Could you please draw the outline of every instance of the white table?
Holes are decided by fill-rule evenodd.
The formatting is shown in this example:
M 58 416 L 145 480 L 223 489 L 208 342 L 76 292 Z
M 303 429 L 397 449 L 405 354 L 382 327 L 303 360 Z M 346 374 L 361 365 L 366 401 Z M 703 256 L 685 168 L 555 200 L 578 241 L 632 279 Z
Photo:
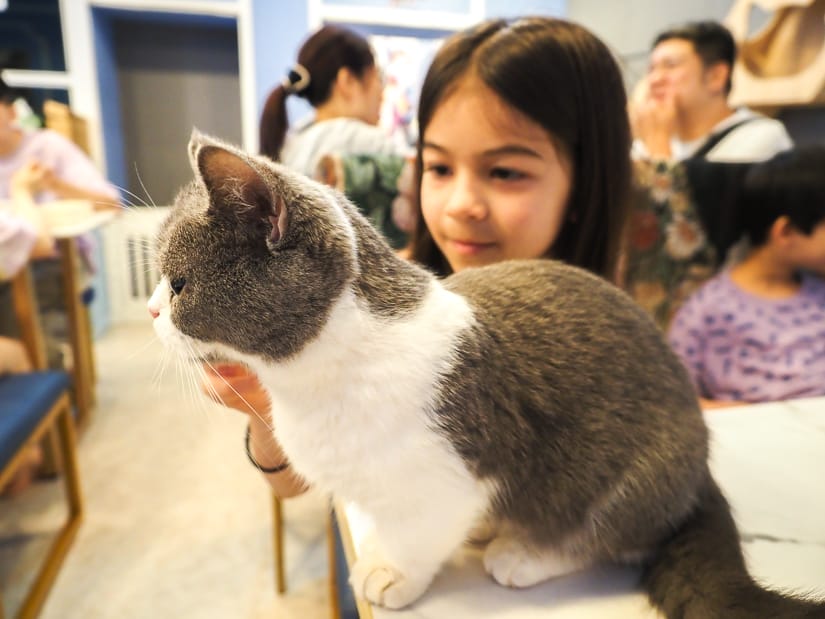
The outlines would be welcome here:
M 770 586 L 825 593 L 825 397 L 819 398 L 705 411 L 705 416 L 711 431 L 711 469 L 733 508 L 751 574 Z M 392 611 L 358 602 L 361 619 L 444 619 L 484 619 L 650 619 L 661 616 L 649 606 L 646 595 L 637 587 L 638 571 L 630 568 L 609 568 L 592 570 L 520 591 L 499 586 L 483 571 L 478 550 L 463 548 L 457 552 L 421 598 L 407 609 Z M 350 566 L 370 523 L 352 505 L 336 506 Z

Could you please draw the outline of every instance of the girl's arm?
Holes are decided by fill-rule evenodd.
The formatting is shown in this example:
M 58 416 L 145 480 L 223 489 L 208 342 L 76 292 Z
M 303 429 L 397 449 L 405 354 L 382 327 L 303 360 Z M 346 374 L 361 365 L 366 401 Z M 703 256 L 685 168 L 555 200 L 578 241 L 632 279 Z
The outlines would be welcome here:
M 307 482 L 294 471 L 276 438 L 271 427 L 270 402 L 268 396 L 255 375 L 239 364 L 222 364 L 218 365 L 205 366 L 205 377 L 201 388 L 213 400 L 225 406 L 247 414 L 249 418 L 249 456 L 260 469 L 272 469 L 287 464 L 283 470 L 271 473 L 260 471 L 278 497 L 287 498 L 302 494 L 310 488 Z
M 12 178 L 12 194 L 18 196 L 26 196 L 33 201 L 37 194 L 47 190 L 62 199 L 80 199 L 92 202 L 96 210 L 119 208 L 119 200 L 116 195 L 78 185 L 59 177 L 51 168 L 37 161 L 32 161 L 21 167 Z

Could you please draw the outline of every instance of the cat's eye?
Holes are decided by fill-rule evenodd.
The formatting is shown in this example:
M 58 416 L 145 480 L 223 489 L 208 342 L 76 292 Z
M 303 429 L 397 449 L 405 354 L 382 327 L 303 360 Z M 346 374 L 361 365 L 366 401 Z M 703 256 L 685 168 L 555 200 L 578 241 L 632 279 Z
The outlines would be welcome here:
M 170 282 L 170 287 L 172 291 L 175 296 L 179 295 L 187 283 L 185 278 L 176 278 Z

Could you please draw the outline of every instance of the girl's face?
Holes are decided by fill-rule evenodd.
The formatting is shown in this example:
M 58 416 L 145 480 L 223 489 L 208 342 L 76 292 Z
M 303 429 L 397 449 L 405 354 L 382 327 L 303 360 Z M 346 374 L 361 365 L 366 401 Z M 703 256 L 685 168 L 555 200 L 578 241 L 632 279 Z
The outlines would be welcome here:
M 424 132 L 422 142 L 423 173 L 420 191 L 423 217 L 433 238 L 454 271 L 508 259 L 543 257 L 553 245 L 563 221 L 571 188 L 572 170 L 568 158 L 558 150 L 544 128 L 506 104 L 491 90 L 473 78 L 463 80 L 453 92 L 439 104 Z

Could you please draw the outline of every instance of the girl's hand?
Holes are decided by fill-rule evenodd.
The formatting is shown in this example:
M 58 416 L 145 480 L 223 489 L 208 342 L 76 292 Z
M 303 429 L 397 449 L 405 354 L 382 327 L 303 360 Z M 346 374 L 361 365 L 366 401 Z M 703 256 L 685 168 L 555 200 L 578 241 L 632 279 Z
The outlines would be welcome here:
M 255 375 L 245 365 L 233 363 L 220 364 L 204 365 L 205 375 L 201 388 L 210 398 L 223 405 L 250 415 L 249 424 L 249 453 L 255 463 L 264 468 L 273 468 L 288 461 L 271 428 L 269 398 Z M 309 488 L 308 483 L 289 466 L 281 471 L 264 475 L 276 495 L 282 499 L 302 494 Z
M 245 365 L 233 363 L 222 363 L 220 364 L 204 365 L 205 375 L 201 387 L 203 392 L 215 401 L 225 406 L 256 417 L 268 419 L 270 410 L 270 402 L 267 394 L 255 375 Z

